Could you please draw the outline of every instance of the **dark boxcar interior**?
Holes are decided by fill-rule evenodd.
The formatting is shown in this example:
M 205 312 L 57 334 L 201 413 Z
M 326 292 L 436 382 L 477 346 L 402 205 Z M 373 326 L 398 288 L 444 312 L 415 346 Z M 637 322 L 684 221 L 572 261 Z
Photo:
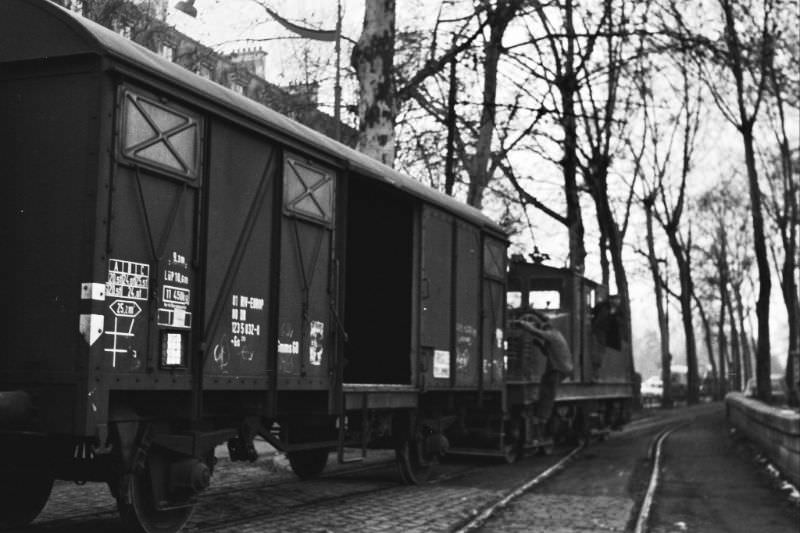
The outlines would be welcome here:
M 344 381 L 348 383 L 411 384 L 411 317 L 413 222 L 414 205 L 408 198 L 373 180 L 354 178 L 350 184 L 348 197 L 345 308 L 345 329 L 348 335 L 345 353 Z
M 90 263 L 87 252 L 91 245 L 95 221 L 86 208 L 91 205 L 94 187 L 92 161 L 88 146 L 99 127 L 96 119 L 99 83 L 85 76 L 48 72 L 32 79 L 16 79 L 9 68 L 9 78 L 0 83 L 0 160 L 5 188 L 0 200 L 3 216 L 0 226 L 0 239 L 4 252 L 0 295 L 8 312 L 1 328 L 5 345 L 0 363 L 0 374 L 5 380 L 44 383 L 42 376 L 59 376 L 37 393 L 51 408 L 40 413 L 36 421 L 47 427 L 68 433 L 80 425 L 79 412 L 72 410 L 78 395 L 76 373 L 85 368 L 86 346 L 77 333 L 81 286 Z

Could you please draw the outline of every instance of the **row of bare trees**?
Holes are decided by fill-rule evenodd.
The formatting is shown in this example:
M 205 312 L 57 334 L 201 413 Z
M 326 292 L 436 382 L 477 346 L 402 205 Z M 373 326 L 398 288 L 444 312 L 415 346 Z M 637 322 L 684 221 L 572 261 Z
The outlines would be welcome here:
M 630 318 L 626 249 L 640 251 L 651 269 L 657 314 L 662 333 L 661 356 L 664 383 L 668 385 L 671 357 L 666 308 L 674 298 L 680 311 L 688 373 L 688 400 L 697 402 L 700 384 L 696 329 L 700 322 L 717 394 L 742 387 L 744 379 L 754 374 L 750 349 L 754 348 L 758 396 L 769 400 L 771 367 L 770 294 L 776 266 L 789 321 L 786 380 L 796 382 L 792 356 L 798 350 L 798 208 L 797 139 L 790 130 L 798 121 L 797 31 L 787 24 L 798 3 L 774 0 L 656 1 L 598 0 L 594 2 L 556 1 L 484 0 L 472 3 L 444 2 L 430 34 L 418 29 L 410 41 L 383 48 L 385 66 L 393 53 L 404 58 L 393 74 L 398 115 L 383 114 L 400 132 L 413 132 L 405 149 L 398 150 L 402 166 L 429 176 L 431 183 L 481 209 L 500 201 L 520 219 L 534 209 L 563 225 L 569 238 L 568 264 L 582 273 L 587 258 L 585 216 L 593 207 L 599 246 L 589 256 L 598 259 L 604 282 L 613 281 Z M 738 164 L 720 169 L 717 176 L 700 176 L 695 159 L 716 148 L 703 140 L 722 120 L 727 121 L 739 135 Z M 561 198 L 543 197 L 537 173 L 562 176 Z M 644 246 L 625 241 L 632 217 L 644 218 Z M 748 325 L 747 281 L 754 286 L 757 331 Z M 670 291 L 665 266 L 673 262 L 678 280 Z M 362 55 L 363 34 L 353 57 L 355 70 Z M 659 255 L 656 243 L 666 243 L 668 258 Z M 360 118 L 367 131 L 374 113 Z M 375 1 L 393 10 L 393 1 Z M 708 177 L 715 183 L 711 188 L 702 184 Z M 373 31 L 365 18 L 364 34 Z M 362 101 L 370 89 L 362 86 Z M 383 13 L 381 21 L 395 20 Z

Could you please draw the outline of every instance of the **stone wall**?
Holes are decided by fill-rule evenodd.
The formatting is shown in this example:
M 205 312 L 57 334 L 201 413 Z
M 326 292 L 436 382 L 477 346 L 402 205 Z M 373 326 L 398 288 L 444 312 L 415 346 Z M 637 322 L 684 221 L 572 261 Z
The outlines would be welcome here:
M 730 393 L 725 398 L 727 418 L 730 425 L 735 428 L 760 447 L 763 452 L 781 472 L 787 478 L 797 487 L 800 487 L 800 413 L 791 409 L 773 407 L 751 398 L 746 397 L 741 393 Z

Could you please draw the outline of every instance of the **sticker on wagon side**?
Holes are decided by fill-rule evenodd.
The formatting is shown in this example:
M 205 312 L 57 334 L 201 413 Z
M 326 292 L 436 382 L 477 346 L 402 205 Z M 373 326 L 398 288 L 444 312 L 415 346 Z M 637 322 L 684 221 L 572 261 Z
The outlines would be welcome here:
M 446 379 L 450 377 L 450 352 L 446 350 L 434 350 L 433 371 L 433 377 Z
M 322 363 L 322 359 L 324 348 L 324 330 L 325 326 L 323 322 L 317 321 L 312 321 L 310 324 L 309 339 L 309 361 L 312 366 L 320 366 Z

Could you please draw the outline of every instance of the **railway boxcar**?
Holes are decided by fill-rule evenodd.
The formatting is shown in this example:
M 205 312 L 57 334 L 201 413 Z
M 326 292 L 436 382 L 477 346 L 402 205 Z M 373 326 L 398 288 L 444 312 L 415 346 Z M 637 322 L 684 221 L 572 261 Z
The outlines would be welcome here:
M 232 460 L 254 459 L 253 436 L 258 433 L 286 453 L 299 476 L 319 474 L 332 450 L 350 446 L 395 448 L 402 475 L 409 483 L 424 480 L 436 455 L 445 448 L 438 402 L 423 399 L 430 390 L 480 403 L 485 390 L 502 418 L 505 233 L 485 216 L 232 91 L 197 76 L 110 31 L 44 0 L 5 0 L 0 3 L 0 162 L 4 178 L 0 234 L 5 251 L 1 294 L 8 314 L 1 327 L 6 346 L 0 356 L 0 524 L 17 525 L 31 521 L 45 504 L 54 479 L 108 482 L 126 524 L 134 531 L 177 531 L 187 522 L 198 494 L 210 484 L 216 445 L 227 442 Z

